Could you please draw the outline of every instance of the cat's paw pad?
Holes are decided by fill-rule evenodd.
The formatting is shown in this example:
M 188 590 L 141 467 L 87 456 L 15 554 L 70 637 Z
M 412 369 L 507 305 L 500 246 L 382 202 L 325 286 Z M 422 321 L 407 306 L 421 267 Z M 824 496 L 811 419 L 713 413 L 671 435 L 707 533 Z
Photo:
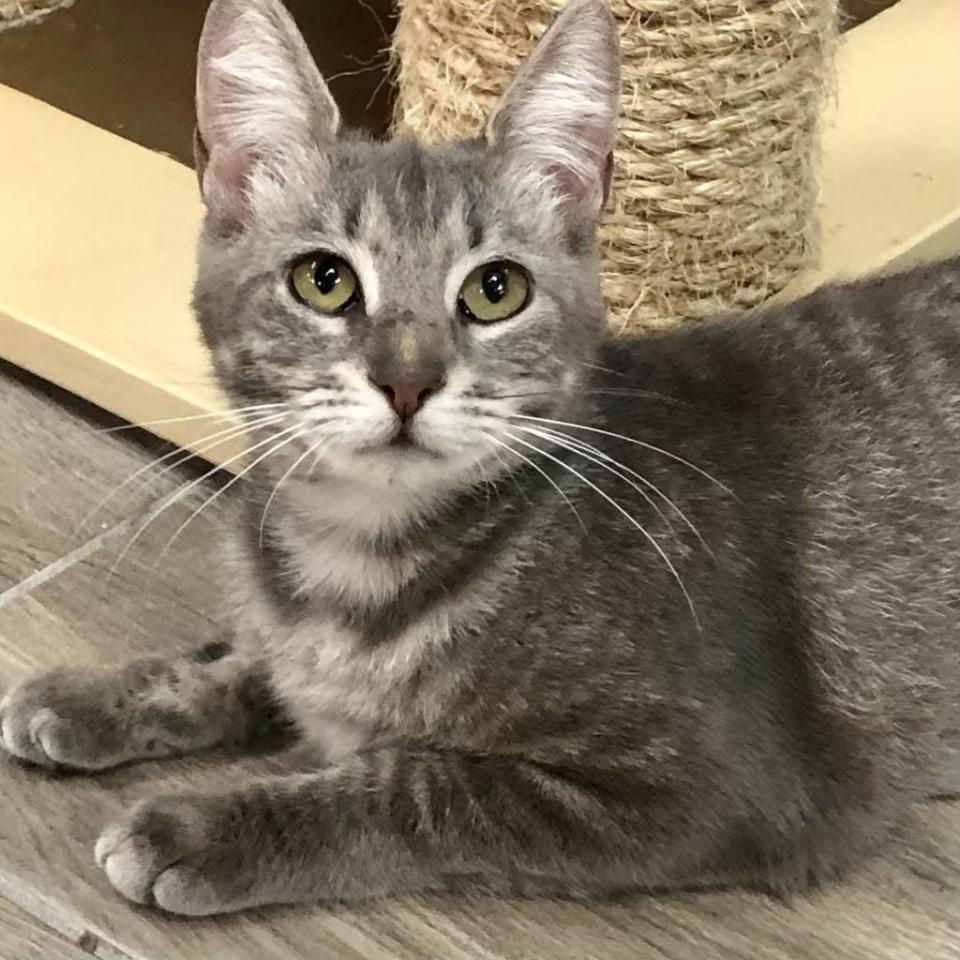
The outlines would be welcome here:
M 122 820 L 105 830 L 96 843 L 95 856 L 111 883 L 122 895 L 135 902 L 155 906 L 172 913 L 198 916 L 226 912 L 248 904 L 234 904 L 226 891 L 236 886 L 238 858 L 236 845 L 226 841 L 218 798 L 201 796 L 181 796 L 145 801 L 131 809 Z
M 49 767 L 68 765 L 70 756 L 68 724 L 52 708 L 21 704 L 7 697 L 0 704 L 0 747 L 12 756 L 31 763 Z
M 113 739 L 106 727 L 102 706 L 85 686 L 72 680 L 69 672 L 57 671 L 30 679 L 11 690 L 0 702 L 0 749 L 20 760 L 50 768 L 65 768 L 81 770 L 98 770 L 115 762 L 114 750 L 108 748 L 108 740 Z

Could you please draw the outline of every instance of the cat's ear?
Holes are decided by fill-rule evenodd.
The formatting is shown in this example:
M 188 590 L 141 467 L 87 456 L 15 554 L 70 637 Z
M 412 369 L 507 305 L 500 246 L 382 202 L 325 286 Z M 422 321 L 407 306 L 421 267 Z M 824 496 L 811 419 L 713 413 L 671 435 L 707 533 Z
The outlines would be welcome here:
M 502 156 L 508 177 L 539 191 L 547 184 L 556 199 L 578 217 L 598 218 L 609 192 L 620 90 L 620 59 L 616 22 L 603 0 L 574 0 L 558 15 L 519 70 L 488 122 L 487 141 Z
M 311 145 L 328 146 L 335 139 L 340 121 L 338 108 L 294 22 L 279 0 L 213 0 L 208 10 L 199 46 L 196 96 L 197 118 L 195 153 L 202 194 L 208 207 L 242 221 L 258 176 L 281 182 L 291 156 Z

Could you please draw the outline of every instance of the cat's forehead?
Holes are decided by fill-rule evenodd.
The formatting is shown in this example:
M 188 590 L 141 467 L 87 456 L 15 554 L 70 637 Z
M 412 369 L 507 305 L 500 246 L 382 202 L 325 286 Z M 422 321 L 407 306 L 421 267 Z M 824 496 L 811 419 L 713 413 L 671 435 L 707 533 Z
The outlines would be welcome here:
M 481 167 L 482 150 L 471 143 L 432 148 L 406 139 L 386 142 L 345 141 L 337 152 L 329 174 L 330 194 L 340 211 L 345 232 L 357 236 L 364 235 L 366 239 L 385 238 L 385 232 L 424 236 L 455 226 L 474 231 L 490 207 Z

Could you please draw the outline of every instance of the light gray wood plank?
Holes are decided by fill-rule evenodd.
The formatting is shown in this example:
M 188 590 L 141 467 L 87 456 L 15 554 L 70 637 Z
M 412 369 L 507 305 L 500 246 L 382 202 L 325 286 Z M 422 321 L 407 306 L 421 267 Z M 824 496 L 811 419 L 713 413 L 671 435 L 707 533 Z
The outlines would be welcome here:
M 87 933 L 81 933 L 79 942 L 71 941 L 40 923 L 34 916 L 4 898 L 0 898 L 0 960 L 90 960 L 98 944 L 95 937 Z
M 142 434 L 125 430 L 106 432 L 120 421 L 0 362 L 0 422 L 3 426 L 0 456 L 0 593 L 104 533 L 147 501 L 170 492 L 188 477 L 183 471 L 160 474 L 169 460 L 128 485 L 95 512 L 94 508 L 126 480 L 160 455 L 161 444 L 137 441 Z M 173 449 L 172 445 L 164 445 L 163 454 Z

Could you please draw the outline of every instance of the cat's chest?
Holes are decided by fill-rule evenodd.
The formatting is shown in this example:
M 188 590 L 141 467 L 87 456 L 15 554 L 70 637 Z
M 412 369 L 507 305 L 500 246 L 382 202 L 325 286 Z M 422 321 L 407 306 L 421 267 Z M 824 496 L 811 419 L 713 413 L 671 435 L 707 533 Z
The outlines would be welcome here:
M 303 734 L 322 743 L 333 757 L 352 751 L 372 742 L 397 736 L 421 736 L 428 733 L 436 717 L 443 713 L 463 678 L 454 670 L 438 670 L 451 641 L 455 624 L 448 611 L 433 611 L 387 640 L 377 643 L 317 609 L 306 616 L 292 629 L 273 632 L 267 642 L 274 687 Z
M 419 573 L 416 554 L 386 557 L 374 551 L 365 551 L 339 538 L 317 538 L 311 543 L 301 540 L 290 557 L 290 571 L 301 601 L 296 607 L 285 609 L 257 575 L 240 578 L 254 587 L 244 598 L 239 620 L 250 653 L 267 664 L 275 690 L 301 731 L 324 745 L 331 756 L 343 755 L 382 737 L 425 735 L 463 679 L 457 670 L 442 669 L 455 632 L 477 619 L 468 595 L 424 605 L 422 609 L 407 609 L 401 623 L 385 616 L 380 624 L 364 627 L 365 617 L 350 615 L 365 610 L 391 611 L 404 589 Z M 257 557 L 246 554 L 245 563 L 256 564 Z
M 402 591 L 418 574 L 424 562 L 423 554 L 412 548 L 400 551 L 385 552 L 357 539 L 344 531 L 330 530 L 313 534 L 286 529 L 283 541 L 283 546 L 289 578 L 299 596 L 313 601 L 315 605 L 348 608 L 355 606 L 387 605 L 396 601 Z
M 306 532 L 289 524 L 284 530 L 284 561 L 276 570 L 295 588 L 297 604 L 280 603 L 261 555 L 239 546 L 238 557 L 246 569 L 235 578 L 248 589 L 237 609 L 253 655 L 268 665 L 276 691 L 303 732 L 325 743 L 334 756 L 389 737 L 428 737 L 441 728 L 453 735 L 460 699 L 467 697 L 485 658 L 477 638 L 488 636 L 523 568 L 523 559 L 510 549 L 499 550 L 496 561 L 469 563 L 448 544 L 441 563 L 440 547 L 424 537 L 403 552 L 368 549 L 348 530 Z

